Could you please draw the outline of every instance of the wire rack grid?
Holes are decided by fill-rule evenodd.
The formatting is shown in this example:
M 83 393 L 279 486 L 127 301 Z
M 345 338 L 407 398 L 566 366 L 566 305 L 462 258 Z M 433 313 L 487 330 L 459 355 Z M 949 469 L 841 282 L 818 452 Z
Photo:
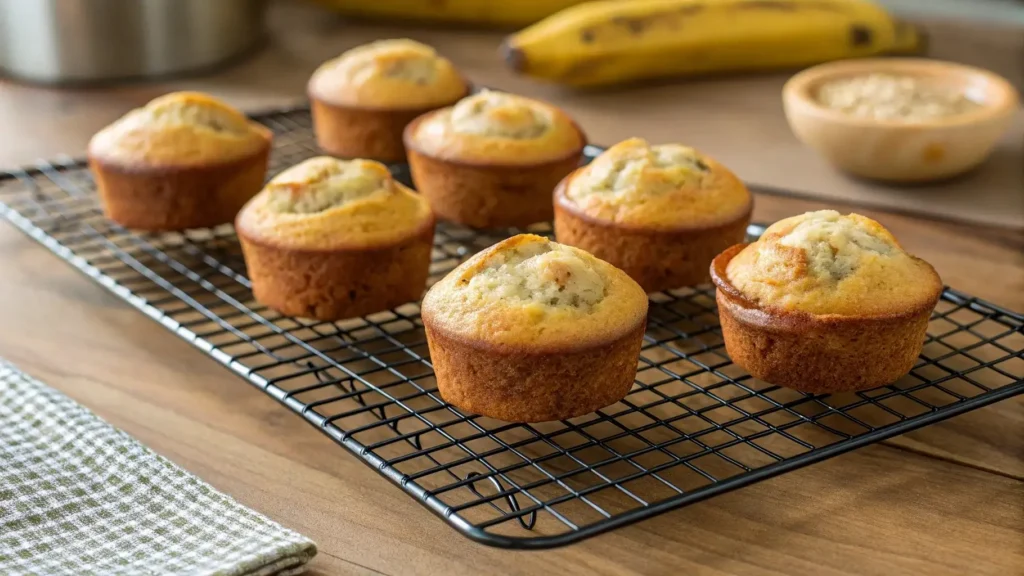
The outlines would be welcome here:
M 80 160 L 65 158 L 0 175 L 0 214 L 58 256 L 291 409 L 470 538 L 490 545 L 512 548 L 555 547 L 716 495 L 1024 392 L 1024 317 L 947 288 L 931 320 L 923 352 L 914 371 L 891 385 L 860 393 L 810 396 L 753 379 L 728 359 L 721 341 L 712 287 L 688 288 L 652 295 L 649 319 L 634 388 L 624 400 L 589 415 L 564 421 L 521 426 L 464 413 L 444 402 L 437 392 L 417 303 L 365 317 L 330 323 L 285 317 L 254 301 L 236 237 L 230 226 L 179 233 L 143 234 L 129 231 L 103 218 L 88 170 Z M 317 153 L 306 110 L 290 110 L 257 117 L 276 132 L 271 174 Z M 430 276 L 434 282 L 470 255 L 519 230 L 475 231 L 448 224 L 438 225 Z M 550 235 L 550 225 L 536 225 L 528 231 Z M 407 168 L 395 165 L 396 177 L 408 181 Z

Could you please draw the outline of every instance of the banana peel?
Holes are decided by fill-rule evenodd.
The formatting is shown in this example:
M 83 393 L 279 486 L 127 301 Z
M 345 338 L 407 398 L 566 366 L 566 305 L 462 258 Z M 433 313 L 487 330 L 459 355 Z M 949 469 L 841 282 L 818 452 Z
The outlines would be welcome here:
M 506 38 L 501 48 L 507 65 L 520 74 L 555 83 L 581 87 L 613 85 L 646 79 L 691 76 L 727 72 L 790 69 L 832 60 L 895 53 L 919 53 L 927 43 L 923 34 L 908 24 L 896 21 L 876 3 L 866 0 L 601 0 L 572 6 Z

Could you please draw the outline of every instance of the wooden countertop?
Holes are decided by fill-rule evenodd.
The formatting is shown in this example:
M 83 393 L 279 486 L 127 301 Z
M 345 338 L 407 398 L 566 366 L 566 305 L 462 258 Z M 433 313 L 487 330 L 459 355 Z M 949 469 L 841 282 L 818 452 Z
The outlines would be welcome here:
M 266 396 L 76 272 L 7 225 L 0 228 L 0 320 L 0 354 L 235 498 L 318 541 L 320 553 L 311 565 L 311 574 L 649 573 L 740 574 L 1024 574 L 1024 398 L 1019 397 L 559 550 L 519 553 L 481 547 L 456 534 L 417 503 Z M 1024 310 L 1024 234 L 858 209 L 886 224 L 908 249 L 933 263 L 947 283 L 1014 310 Z M 39 157 L 78 151 L 95 128 L 168 87 L 151 85 L 99 90 L 58 91 L 0 84 L 0 109 L 18 107 L 24 147 L 8 138 L 0 149 L 0 166 L 24 162 L 26 150 Z M 276 91 L 274 78 L 254 80 L 234 68 L 206 80 L 173 84 L 211 87 L 241 104 L 295 101 L 295 90 Z M 494 40 L 486 35 L 461 33 L 448 51 L 472 77 L 529 94 L 537 88 L 506 75 L 477 53 Z M 662 119 L 632 105 L 625 95 L 590 109 L 591 133 L 612 137 L 624 123 L 640 136 L 657 129 Z M 826 207 L 822 202 L 758 195 L 754 220 L 768 222 L 796 213 Z M 310 68 L 311 39 L 296 35 L 264 57 Z M 403 33 L 377 28 L 351 28 L 343 43 L 352 44 L 374 35 Z M 585 105 L 562 93 L 557 99 L 569 107 Z M 444 44 L 444 36 L 434 31 L 435 42 Z M 828 203 L 843 211 L 852 206 Z

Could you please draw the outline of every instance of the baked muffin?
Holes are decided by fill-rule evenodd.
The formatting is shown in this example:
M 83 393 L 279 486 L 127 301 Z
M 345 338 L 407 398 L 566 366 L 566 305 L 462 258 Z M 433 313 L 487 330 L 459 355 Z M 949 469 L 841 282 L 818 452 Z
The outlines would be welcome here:
M 468 84 L 449 60 L 438 55 L 432 47 L 408 39 L 394 39 L 377 41 L 354 48 L 320 66 L 310 78 L 308 89 L 315 134 L 320 148 L 330 155 L 348 158 L 370 158 L 386 162 L 405 162 L 405 153 L 402 140 L 403 130 L 408 123 L 425 112 L 453 104 L 469 92 Z
M 650 145 L 642 139 L 632 138 L 619 143 L 605 151 L 589 165 L 578 169 L 559 184 L 555 192 L 555 232 L 558 241 L 581 248 L 625 271 L 649 293 L 706 282 L 711 261 L 721 251 L 744 240 L 752 209 L 752 198 L 745 186 L 734 174 L 713 159 L 689 147 L 677 144 Z
M 88 144 L 88 158 L 106 217 L 130 228 L 157 231 L 206 227 L 231 222 L 241 207 L 263 187 L 272 136 L 267 128 L 249 120 L 237 110 L 208 95 L 192 92 L 180 92 L 164 95 L 129 113 L 97 133 Z
M 419 298 L 425 286 L 431 258 L 434 218 L 425 200 L 393 179 L 386 167 L 377 162 L 362 159 L 343 161 L 328 157 L 315 157 L 277 174 L 238 214 L 236 225 L 255 299 L 287 315 L 329 320 L 359 316 L 388 309 Z
M 813 394 L 868 389 L 893 382 L 909 371 L 921 351 L 929 318 L 942 290 L 941 280 L 929 264 L 905 252 L 890 233 L 875 221 L 857 214 L 842 215 L 834 211 L 819 211 L 784 219 L 769 227 L 758 242 L 731 247 L 713 260 L 712 271 L 724 340 L 730 358 L 758 379 Z
M 422 318 L 440 394 L 448 402 L 463 410 L 511 422 L 532 422 L 564 419 L 586 414 L 624 398 L 633 384 L 646 321 L 647 299 L 641 288 L 621 271 L 583 251 L 532 235 L 518 235 L 500 242 L 470 258 L 430 289 L 422 302 Z
M 541 221 L 549 221 L 552 216 L 551 194 L 558 181 L 578 166 L 585 143 L 584 135 L 569 117 L 554 106 L 524 97 L 493 91 L 483 91 L 463 99 L 454 106 L 426 114 L 416 119 L 405 130 L 405 140 L 412 177 L 418 191 L 428 198 L 435 213 L 444 219 L 478 228 L 524 226 Z

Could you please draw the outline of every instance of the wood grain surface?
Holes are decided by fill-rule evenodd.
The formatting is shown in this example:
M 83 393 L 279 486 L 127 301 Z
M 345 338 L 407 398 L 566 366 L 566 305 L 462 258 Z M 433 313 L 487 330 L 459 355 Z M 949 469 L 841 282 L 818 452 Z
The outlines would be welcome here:
M 311 574 L 796 574 L 801 575 L 1024 574 L 1024 397 L 1012 399 L 566 548 L 520 554 L 477 545 L 456 534 L 417 503 L 278 404 L 81 275 L 8 225 L 0 225 L 0 355 L 64 392 L 161 453 L 247 505 L 315 539 L 321 550 L 311 567 Z M 1024 310 L 1024 233 L 999 228 L 950 223 L 856 208 L 886 225 L 908 249 L 933 263 L 948 284 L 1014 310 Z M 167 87 L 146 85 L 95 90 L 57 91 L 4 84 L 0 94 L 0 118 L 16 120 L 18 139 L 5 138 L 0 145 L 0 166 L 63 152 L 78 153 L 94 129 Z M 285 38 L 269 58 L 275 70 L 306 67 L 309 53 L 383 33 L 377 28 L 346 29 L 344 38 L 328 38 L 340 24 L 326 18 Z M 251 62 L 201 82 L 254 107 L 295 100 L 294 90 L 261 75 Z M 586 121 L 598 138 L 657 130 L 665 119 L 622 96 L 605 96 Z M 481 32 L 428 32 L 432 39 L 456 38 L 460 63 L 471 76 L 526 93 L 541 93 L 536 87 L 496 71 L 490 54 L 481 54 L 492 39 Z M 757 195 L 754 219 L 763 222 L 826 206 L 849 211 L 849 204 Z M 720 102 L 718 115 L 745 114 L 741 100 Z M 753 133 L 746 136 L 765 150 L 774 145 Z M 785 149 L 769 153 L 772 163 L 786 157 Z M 573 95 L 558 96 L 572 108 Z

